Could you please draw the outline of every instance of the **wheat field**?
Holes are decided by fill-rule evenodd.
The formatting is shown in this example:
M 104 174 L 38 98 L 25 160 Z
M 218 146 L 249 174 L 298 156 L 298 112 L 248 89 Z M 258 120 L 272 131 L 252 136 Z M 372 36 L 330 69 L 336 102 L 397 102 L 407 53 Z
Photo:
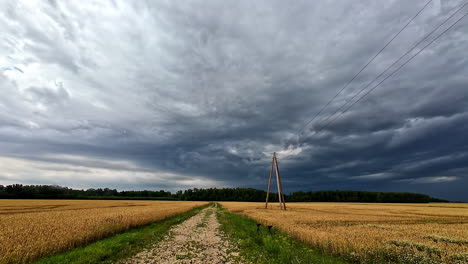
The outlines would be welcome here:
M 155 201 L 130 201 L 74 200 L 0 200 L 0 263 L 24 263 L 48 255 L 59 252 L 124 231 L 130 228 L 140 226 L 172 216 L 192 209 L 207 203 L 201 202 Z
M 370 204 L 348 203 L 289 203 L 287 211 L 279 210 L 278 204 L 270 204 L 269 209 L 264 209 L 264 203 L 222 202 L 223 206 L 232 212 L 247 216 L 265 225 L 272 225 L 280 230 L 288 233 L 300 241 L 331 254 L 341 256 L 352 262 L 365 263 L 468 263 L 468 204 Z

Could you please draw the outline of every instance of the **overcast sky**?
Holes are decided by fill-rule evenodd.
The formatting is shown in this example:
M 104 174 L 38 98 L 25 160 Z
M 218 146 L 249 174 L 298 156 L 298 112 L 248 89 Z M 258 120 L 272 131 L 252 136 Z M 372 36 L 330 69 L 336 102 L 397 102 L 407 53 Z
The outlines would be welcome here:
M 426 1 L 387 0 L 331 1 L 98 1 L 18 1 L 0 0 L 0 184 L 56 184 L 75 188 L 106 187 L 121 189 L 157 189 L 175 190 L 198 187 L 251 187 L 265 189 L 272 152 L 278 152 L 285 191 L 340 189 L 419 192 L 454 200 L 468 200 L 468 16 L 461 21 L 370 94 L 324 129 L 322 120 L 329 116 L 465 2 L 460 0 L 432 2 L 301 134 L 297 132 L 425 5 Z M 468 11 L 466 6 L 436 33 L 440 32 Z

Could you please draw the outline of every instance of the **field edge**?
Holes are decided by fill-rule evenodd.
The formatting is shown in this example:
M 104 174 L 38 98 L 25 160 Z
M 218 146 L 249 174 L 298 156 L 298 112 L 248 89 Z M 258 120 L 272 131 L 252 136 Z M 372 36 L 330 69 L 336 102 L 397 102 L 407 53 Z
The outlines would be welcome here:
M 328 255 L 324 253 L 298 241 L 289 235 L 274 228 L 269 231 L 267 227 L 258 225 L 256 221 L 248 217 L 233 213 L 223 207 L 219 204 L 217 204 L 218 209 L 217 214 L 218 220 L 221 224 L 220 228 L 228 237 L 240 250 L 241 257 L 252 263 L 275 263 L 280 264 L 293 263 L 297 264 L 304 263 L 337 264 L 343 264 L 347 262 L 338 257 Z
M 208 202 L 207 204 L 194 208 L 190 210 L 159 221 L 156 221 L 149 224 L 131 229 L 119 234 L 106 238 L 57 254 L 41 258 L 31 262 L 34 264 L 58 264 L 62 263 L 75 264 L 91 264 L 95 263 L 108 264 L 125 259 L 162 240 L 172 226 L 177 225 L 200 212 L 203 209 L 211 205 Z

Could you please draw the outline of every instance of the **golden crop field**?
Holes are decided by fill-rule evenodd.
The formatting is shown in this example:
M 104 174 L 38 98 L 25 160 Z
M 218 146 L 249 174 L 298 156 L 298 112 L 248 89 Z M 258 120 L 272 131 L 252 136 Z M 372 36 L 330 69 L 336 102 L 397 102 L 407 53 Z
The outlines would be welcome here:
M 73 248 L 80 245 L 103 238 L 130 228 L 143 225 L 181 213 L 207 203 L 201 202 L 155 201 L 136 201 L 70 200 L 0 200 L 0 263 L 23 263 L 43 256 Z
M 383 263 L 392 261 L 403 263 L 468 263 L 468 204 L 371 204 L 349 203 L 287 203 L 288 211 L 279 210 L 278 204 L 271 205 L 269 209 L 264 209 L 264 203 L 223 202 L 222 205 L 229 210 L 249 217 L 265 225 L 271 225 L 289 234 L 303 242 L 331 254 L 342 256 L 346 259 L 361 262 Z

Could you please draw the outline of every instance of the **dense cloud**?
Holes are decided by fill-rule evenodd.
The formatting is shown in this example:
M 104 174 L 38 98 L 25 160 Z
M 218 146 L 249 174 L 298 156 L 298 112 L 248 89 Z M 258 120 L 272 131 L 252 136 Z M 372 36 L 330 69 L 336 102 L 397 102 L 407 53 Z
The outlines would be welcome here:
M 448 199 L 468 200 L 468 193 L 463 189 L 468 183 L 468 18 L 464 19 L 368 96 L 324 129 L 321 120 L 325 119 L 426 34 L 433 30 L 460 5 L 463 1 L 433 1 L 384 52 L 341 93 L 318 118 L 301 132 L 297 133 L 423 5 L 426 1 L 301 1 L 292 3 L 281 1 L 214 1 L 108 1 L 67 2 L 63 1 L 1 1 L 0 17 L 0 183 L 57 184 L 75 187 L 113 187 L 121 189 L 171 189 L 222 186 L 265 187 L 272 151 L 278 152 L 286 191 L 328 189 L 347 189 L 422 192 Z M 451 22 L 468 11 L 466 6 Z

